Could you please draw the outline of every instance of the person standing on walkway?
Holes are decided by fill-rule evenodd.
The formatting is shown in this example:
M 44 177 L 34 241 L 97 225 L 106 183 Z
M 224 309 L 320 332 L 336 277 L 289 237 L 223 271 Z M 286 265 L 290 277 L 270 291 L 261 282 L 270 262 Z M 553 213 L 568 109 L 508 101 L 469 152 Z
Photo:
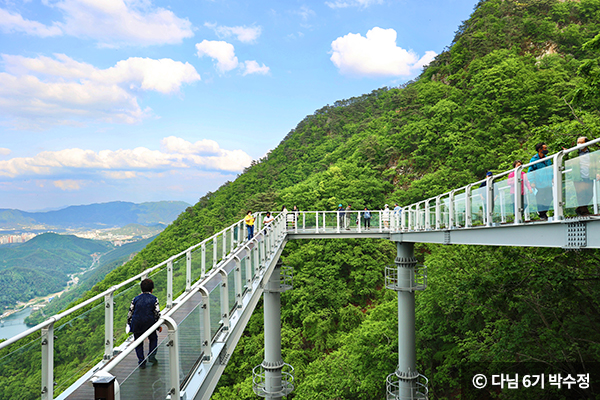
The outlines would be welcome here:
M 522 208 L 525 210 L 527 207 L 527 197 L 523 195 L 525 195 L 525 190 L 527 187 L 528 193 L 533 193 L 532 187 L 530 183 L 524 170 L 521 170 L 521 188 Z M 510 188 L 510 193 L 511 197 L 510 201 L 513 205 L 515 215 L 519 210 L 514 209 L 514 195 L 516 191 L 517 179 L 515 179 L 515 172 L 514 170 L 509 173 L 508 177 L 507 182 Z M 515 160 L 513 163 L 513 168 L 517 168 L 522 165 L 522 160 Z
M 393 226 L 397 228 L 398 227 L 400 226 L 400 216 L 402 209 L 396 202 L 393 210 L 394 222 Z
M 338 227 L 343 228 L 344 223 L 345 219 L 345 214 L 344 209 L 342 204 L 339 204 L 337 210 L 337 219 Z
M 365 206 L 363 214 L 364 226 L 365 230 L 370 230 L 370 226 L 371 214 L 370 210 L 366 207 Z
M 592 203 L 593 193 L 593 184 L 594 179 L 600 179 L 600 172 L 597 166 L 590 158 L 590 149 L 586 146 L 577 150 L 577 161 L 572 162 L 571 176 L 576 192 L 578 206 L 575 210 L 578 216 L 587 216 L 591 215 L 588 206 Z M 579 137 L 576 145 L 581 146 L 588 142 L 587 137 Z
M 535 195 L 536 199 L 538 213 L 540 220 L 547 221 L 548 219 L 547 213 L 550 207 L 552 200 L 552 168 L 546 168 L 552 166 L 552 159 L 545 159 L 548 152 L 547 144 L 541 142 L 535 145 L 536 154 L 531 158 L 530 163 L 540 160 L 544 160 L 529 167 L 528 172 L 533 173 L 530 180 L 533 188 L 537 191 Z
M 145 279 L 139 284 L 142 292 L 132 300 L 127 317 L 127 324 L 130 330 L 134 335 L 134 339 L 136 340 L 158 321 L 160 317 L 160 308 L 158 298 L 152 294 L 155 285 L 151 279 Z M 156 350 L 158 339 L 156 330 L 148 336 L 149 342 L 149 350 L 148 361 L 155 365 L 157 364 L 156 355 Z M 146 368 L 146 361 L 144 355 L 144 346 L 142 341 L 136 348 L 136 353 L 138 360 L 138 364 L 141 369 Z M 162 327 L 158 327 L 158 332 L 162 331 Z
M 351 206 L 349 203 L 345 210 L 345 228 L 346 230 L 350 230 L 351 224 Z
M 384 227 L 384 229 L 389 229 L 390 215 L 389 205 L 387 204 L 385 204 L 384 209 L 382 213 L 382 220 Z
M 267 212 L 265 216 L 262 224 L 270 230 L 271 229 L 270 225 L 274 220 L 274 218 L 270 212 Z
M 247 239 L 250 240 L 253 238 L 254 229 L 254 225 L 255 219 L 251 211 L 247 211 L 246 217 L 244 219 L 245 224 L 246 224 L 248 236 Z

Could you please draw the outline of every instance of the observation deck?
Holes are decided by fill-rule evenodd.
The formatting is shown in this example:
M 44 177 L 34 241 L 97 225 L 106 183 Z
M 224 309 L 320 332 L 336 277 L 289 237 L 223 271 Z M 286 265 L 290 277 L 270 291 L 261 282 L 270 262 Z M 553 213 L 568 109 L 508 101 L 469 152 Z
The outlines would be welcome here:
M 251 240 L 247 239 L 243 221 L 239 221 L 199 243 L 83 302 L 0 344 L 0 379 L 9 371 L 29 372 L 20 370 L 20 366 L 34 364 L 40 383 L 30 392 L 43 399 L 91 399 L 94 389 L 89 382 L 104 377 L 116 377 L 116 395 L 123 399 L 209 399 L 251 315 L 268 285 L 284 247 L 289 240 L 371 238 L 397 242 L 400 259 L 389 287 L 399 292 L 399 302 L 404 290 L 424 289 L 425 284 L 403 285 L 402 268 L 417 271 L 411 253 L 402 245 L 416 243 L 552 247 L 576 250 L 600 247 L 600 186 L 596 176 L 590 176 L 585 187 L 580 184 L 582 161 L 588 171 L 600 169 L 600 151 L 572 158 L 568 156 L 584 147 L 580 146 L 547 157 L 553 164 L 528 173 L 528 164 L 402 208 L 398 213 L 393 210 L 372 210 L 367 229 L 364 211 L 303 211 L 278 215 L 267 228 L 262 223 L 264 213 L 256 213 L 257 233 Z M 146 277 L 152 278 L 156 286 L 155 294 L 164 308 L 157 324 L 136 341 L 125 333 L 126 317 L 131 299 L 139 293 L 139 281 Z M 139 370 L 134 348 L 159 326 L 165 327 L 159 337 L 157 364 Z M 409 373 L 403 373 L 402 362 L 388 392 L 388 398 L 401 398 L 402 383 L 419 375 L 408 367 Z M 542 189 L 547 184 L 552 197 L 547 205 L 548 221 L 537 219 L 539 203 L 534 188 Z M 71 340 L 82 335 L 93 338 L 93 346 L 83 349 Z M 576 215 L 584 205 L 592 215 Z M 80 371 L 74 379 L 71 372 L 75 364 Z M 418 398 L 427 398 L 424 389 Z

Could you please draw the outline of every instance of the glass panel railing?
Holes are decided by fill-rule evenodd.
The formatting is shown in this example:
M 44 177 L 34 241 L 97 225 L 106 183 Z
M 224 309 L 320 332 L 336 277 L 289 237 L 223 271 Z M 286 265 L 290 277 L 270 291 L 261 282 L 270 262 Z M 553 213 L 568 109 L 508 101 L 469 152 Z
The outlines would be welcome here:
M 14 399 L 37 400 L 40 398 L 41 377 L 41 345 L 40 334 L 36 333 L 25 338 L 15 343 L 0 351 L 0 399 Z
M 162 309 L 167 303 L 167 270 L 166 266 L 160 270 L 153 272 L 149 277 L 154 283 L 154 287 L 153 294 L 157 297 Z
M 240 265 L 241 271 L 242 289 L 242 293 L 245 293 L 248 284 L 246 281 L 247 273 L 247 269 L 252 267 L 251 266 L 252 260 L 254 255 L 254 251 L 253 251 L 249 253 L 249 258 L 247 257 L 241 260 Z
M 133 298 L 141 293 L 139 282 L 134 282 L 124 290 L 114 296 L 113 302 L 114 304 L 114 336 L 116 345 L 123 343 L 128 336 L 126 332 L 126 328 L 128 312 Z
M 206 269 L 206 273 L 207 273 L 213 268 L 214 262 L 214 254 L 213 249 L 214 245 L 214 241 L 212 239 L 207 241 L 205 245 Z
M 169 354 L 168 340 L 163 340 L 157 345 L 156 355 L 157 363 L 153 363 L 147 362 L 146 368 L 142 369 L 137 363 L 137 358 L 134 350 L 123 362 L 131 366 L 132 371 L 123 382 L 120 383 L 120 389 L 121 399 L 136 400 L 154 399 L 159 400 L 165 400 L 171 387 L 170 379 Z M 147 355 L 149 343 L 147 339 L 143 342 L 144 348 L 144 354 Z
M 179 324 L 178 328 L 179 340 L 179 355 L 181 384 L 183 379 L 189 375 L 197 361 L 201 358 L 202 354 L 203 323 L 202 312 L 202 303 L 200 302 Z
M 229 273 L 227 277 L 228 301 L 228 310 L 231 312 L 237 305 L 237 300 L 235 282 L 235 276 L 236 272 L 234 267 Z
M 487 187 L 479 187 L 471 189 L 471 226 L 478 226 L 485 225 L 486 219 L 486 205 Z
M 223 324 L 222 320 L 221 309 L 220 289 L 221 287 L 221 278 L 219 274 L 209 281 L 211 287 L 214 282 L 214 287 L 209 288 L 207 284 L 207 289 L 209 290 L 209 294 L 211 330 L 211 338 L 213 338 L 220 329 Z
M 554 207 L 553 202 L 552 188 L 553 184 L 553 170 L 552 166 L 546 166 L 526 173 L 527 179 L 531 183 L 534 193 L 533 200 L 530 204 L 530 213 L 536 213 L 541 218 L 553 214 Z
M 218 233 L 216 242 L 217 250 L 216 254 L 217 264 L 221 259 L 222 261 L 223 251 L 223 235 Z
M 494 203 L 493 214 L 493 222 L 497 224 L 505 224 L 514 222 L 514 184 L 510 181 L 504 178 L 503 180 L 495 181 L 493 185 L 494 194 L 493 205 Z
M 379 229 L 380 224 L 380 222 L 382 227 L 383 225 L 383 224 L 381 220 L 381 213 L 377 210 L 371 210 L 371 218 L 370 225 L 371 229 Z
M 581 153 L 574 158 L 565 161 L 564 166 L 564 187 L 565 216 L 585 215 L 598 213 L 598 178 L 600 178 L 600 152 L 593 152 L 589 153 Z
M 185 254 L 173 262 L 173 299 L 177 299 L 179 295 L 180 295 L 185 291 L 186 287 L 186 273 L 187 263 L 186 256 Z
M 465 225 L 466 202 L 465 201 L 465 193 L 464 191 L 460 193 L 454 195 L 454 227 L 464 227 Z
M 105 320 L 105 311 L 104 298 L 92 307 L 85 308 L 83 312 L 79 311 L 77 316 L 56 326 L 54 332 L 54 369 L 55 393 L 60 393 L 66 389 L 101 359 L 104 352 Z
M 449 226 L 449 197 L 445 196 L 440 199 L 440 209 L 441 213 L 440 218 L 441 228 L 448 228 Z
M 202 272 L 202 249 L 200 245 L 199 247 L 194 250 L 191 255 L 192 257 L 192 282 L 196 282 L 201 276 Z

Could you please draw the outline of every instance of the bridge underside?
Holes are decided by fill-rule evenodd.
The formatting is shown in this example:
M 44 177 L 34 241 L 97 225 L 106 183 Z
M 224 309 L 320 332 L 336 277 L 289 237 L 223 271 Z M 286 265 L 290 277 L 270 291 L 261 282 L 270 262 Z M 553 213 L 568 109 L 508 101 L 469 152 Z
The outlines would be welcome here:
M 297 232 L 288 232 L 288 240 L 303 239 L 338 239 L 361 238 L 384 238 L 397 242 L 477 245 L 531 247 L 551 247 L 569 249 L 600 248 L 600 218 L 581 218 L 553 222 L 535 222 L 518 225 L 508 224 L 489 227 L 482 226 L 478 227 L 443 230 L 429 230 L 405 232 L 374 231 L 360 232 L 354 230 L 337 232 L 330 230 L 325 232 L 305 229 Z

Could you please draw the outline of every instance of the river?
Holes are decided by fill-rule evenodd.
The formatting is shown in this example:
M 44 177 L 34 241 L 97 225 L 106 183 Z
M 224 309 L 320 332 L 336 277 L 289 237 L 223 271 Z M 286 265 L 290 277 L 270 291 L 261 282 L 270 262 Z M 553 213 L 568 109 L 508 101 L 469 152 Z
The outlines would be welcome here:
M 29 328 L 24 322 L 25 318 L 32 313 L 32 307 L 27 307 L 22 310 L 2 319 L 3 323 L 4 321 L 3 327 L 0 323 L 0 339 L 7 339 L 20 333 L 25 331 Z

